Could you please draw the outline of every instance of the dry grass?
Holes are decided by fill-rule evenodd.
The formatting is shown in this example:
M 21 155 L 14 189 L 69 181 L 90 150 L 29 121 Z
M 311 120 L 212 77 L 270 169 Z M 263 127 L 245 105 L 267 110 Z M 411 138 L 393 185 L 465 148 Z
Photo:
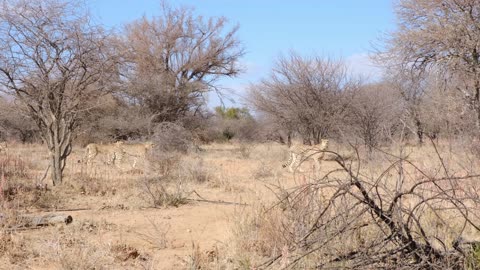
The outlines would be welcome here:
M 27 268 L 40 269 L 110 269 L 115 268 L 144 269 L 253 269 L 271 258 L 280 257 L 272 267 L 280 268 L 289 264 L 292 257 L 300 252 L 295 245 L 315 221 L 315 214 L 333 194 L 328 188 L 302 198 L 300 191 L 315 182 L 316 178 L 310 160 L 302 166 L 306 173 L 290 174 L 280 166 L 287 157 L 287 147 L 274 143 L 259 144 L 214 144 L 202 146 L 205 151 L 187 154 L 163 154 L 164 158 L 150 159 L 142 166 L 134 169 L 123 163 L 120 168 L 101 164 L 89 167 L 80 162 L 84 150 L 75 148 L 67 166 L 65 184 L 60 187 L 52 187 L 46 180 L 47 190 L 38 185 L 48 163 L 48 156 L 40 145 L 9 145 L 8 156 L 0 152 L 0 167 L 3 173 L 0 200 L 3 214 L 0 240 L 0 268 L 17 269 Z M 74 210 L 80 208 L 87 210 L 69 212 L 75 220 L 72 224 L 21 231 L 7 229 L 17 221 L 16 216 L 27 213 L 61 210 Z M 479 167 L 479 159 L 461 142 L 441 142 L 438 148 L 451 175 L 460 175 Z M 328 248 L 339 253 L 346 253 L 377 238 L 377 232 L 369 227 L 360 227 L 351 234 L 346 234 L 329 243 Z M 441 175 L 442 164 L 435 157 L 438 153 L 430 146 L 402 148 L 402 153 L 418 164 L 419 168 L 432 175 Z M 441 215 L 449 224 L 440 223 L 434 214 L 425 210 L 422 221 L 430 228 L 432 235 L 454 239 L 451 233 L 459 226 L 447 211 Z M 361 160 L 363 176 L 374 179 L 389 166 L 393 158 L 383 154 L 375 154 Z M 319 253 L 313 253 L 297 267 L 308 269 L 324 259 Z M 320 177 L 339 168 L 331 158 L 322 162 Z M 333 149 L 348 155 L 352 162 L 357 162 L 355 153 L 344 146 L 332 144 Z M 471 181 L 462 191 L 472 195 L 480 189 L 479 181 Z M 480 236 L 473 228 L 467 228 L 463 235 L 472 239 Z M 470 270 L 477 259 L 478 252 L 476 248 L 471 256 Z M 330 230 L 317 235 L 319 240 L 328 237 Z M 393 146 L 385 151 L 399 153 L 400 147 Z M 330 179 L 341 176 L 340 171 L 330 174 Z M 352 203 L 346 200 L 342 205 L 346 210 Z M 413 170 L 408 179 L 417 179 Z M 396 172 L 386 177 L 395 180 Z M 288 197 L 295 190 L 298 197 Z M 365 156 L 361 149 L 358 156 Z

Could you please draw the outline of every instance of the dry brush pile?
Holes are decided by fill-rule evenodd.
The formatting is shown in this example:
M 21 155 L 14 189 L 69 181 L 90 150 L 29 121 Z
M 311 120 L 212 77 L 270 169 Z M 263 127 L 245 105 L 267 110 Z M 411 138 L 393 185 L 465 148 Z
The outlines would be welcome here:
M 329 154 L 335 157 L 336 169 L 332 169 L 319 179 L 308 180 L 304 177 L 300 179 L 301 184 L 291 190 L 278 185 L 274 186 L 277 202 L 272 206 L 261 206 L 254 215 L 246 218 L 236 232 L 239 247 L 253 258 L 253 254 L 269 259 L 262 260 L 246 259 L 246 265 L 272 269 L 330 269 L 478 269 L 480 265 L 480 244 L 476 240 L 479 230 L 479 176 L 468 172 L 460 174 L 451 172 L 435 144 L 433 145 L 438 167 L 424 166 L 401 151 L 399 155 L 380 153 L 388 160 L 387 164 L 375 161 L 367 165 L 359 159 L 347 161 L 334 151 Z M 367 167 L 374 167 L 377 173 L 368 173 Z

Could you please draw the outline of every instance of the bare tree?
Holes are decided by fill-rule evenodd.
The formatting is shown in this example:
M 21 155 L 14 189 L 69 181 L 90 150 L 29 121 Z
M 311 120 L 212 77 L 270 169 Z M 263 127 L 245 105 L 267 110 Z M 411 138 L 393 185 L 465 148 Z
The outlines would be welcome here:
M 478 134 L 475 128 L 476 119 L 475 112 L 470 108 L 465 106 L 464 99 L 462 93 L 449 87 L 445 88 L 433 82 L 430 85 L 427 90 L 426 95 L 423 99 L 420 112 L 420 120 L 423 124 L 424 130 L 427 136 L 431 138 L 447 137 L 451 138 L 458 137 L 465 138 L 466 136 L 475 138 Z
M 62 184 L 62 173 L 65 167 L 67 158 L 72 150 L 72 141 L 78 122 L 78 112 L 83 109 L 86 101 L 97 97 L 101 90 L 107 86 L 113 70 L 115 62 L 108 45 L 107 36 L 101 28 L 90 24 L 88 16 L 83 7 L 72 1 L 52 0 L 37 1 L 17 0 L 2 0 L 0 4 L 0 90 L 13 95 L 27 106 L 30 117 L 34 120 L 50 153 L 53 185 Z
M 423 144 L 424 140 L 425 126 L 421 113 L 424 100 L 429 82 L 426 73 L 419 74 L 411 73 L 404 69 L 400 68 L 401 69 L 390 69 L 389 74 L 386 79 L 390 84 L 400 95 L 403 101 L 405 116 L 411 131 L 416 135 L 419 144 Z
M 0 139 L 7 139 L 20 140 L 22 143 L 29 142 L 39 141 L 40 139 L 38 135 L 38 129 L 34 122 L 24 111 L 27 111 L 25 105 L 17 102 L 4 100 L 0 96 Z
M 226 26 L 227 21 L 224 17 L 205 19 L 200 16 L 194 16 L 192 10 L 185 8 L 172 9 L 163 2 L 161 16 L 150 19 L 144 17 L 126 26 L 126 37 L 122 47 L 127 51 L 129 64 L 125 66 L 124 74 L 129 82 L 128 94 L 132 97 L 135 102 L 147 108 L 152 122 L 175 121 L 179 118 L 205 104 L 206 93 L 212 91 L 219 91 L 218 79 L 225 77 L 232 77 L 238 74 L 240 70 L 238 60 L 245 53 L 236 35 L 237 27 L 227 31 Z
M 79 129 L 77 134 L 76 142 L 82 145 L 95 142 L 115 142 L 119 140 L 142 140 L 148 133 L 148 120 L 140 107 L 125 101 L 118 93 L 115 92 L 102 96 L 101 103 L 96 100 L 86 103 L 91 109 L 80 114 Z
M 267 115 L 285 129 L 296 131 L 306 139 L 314 143 L 319 143 L 321 139 L 330 134 L 338 124 L 342 123 L 348 112 L 349 105 L 353 99 L 355 92 L 360 84 L 359 80 L 350 78 L 344 64 L 340 61 L 318 57 L 303 57 L 292 51 L 288 57 L 280 57 L 268 78 L 250 87 L 250 101 L 255 109 Z
M 406 126 L 416 137 L 419 143 L 422 144 L 426 137 L 433 138 L 438 138 L 439 135 L 452 135 L 460 132 L 463 134 L 472 132 L 470 126 L 475 125 L 475 114 L 471 107 L 465 106 L 464 99 L 461 92 L 457 91 L 458 82 L 447 82 L 443 76 L 438 70 L 432 69 L 420 73 L 414 72 L 400 68 L 390 67 L 384 80 L 395 93 L 401 97 L 398 101 L 403 108 L 404 114 L 401 119 Z
M 400 96 L 390 84 L 386 82 L 363 85 L 358 92 L 354 101 L 351 107 L 352 112 L 349 121 L 351 123 L 344 128 L 347 132 L 349 131 L 361 139 L 371 153 L 373 148 L 377 147 L 382 140 L 384 141 L 390 136 L 392 132 L 396 131 L 396 127 L 399 126 L 403 111 L 403 108 Z
M 450 80 L 456 83 L 456 88 L 462 92 L 467 105 L 475 111 L 477 128 L 480 128 L 480 15 L 480 3 L 476 0 L 445 0 L 441 1 L 421 0 L 400 0 L 396 6 L 396 12 L 399 26 L 388 41 L 387 52 L 381 55 L 400 64 L 405 68 L 416 71 L 424 71 L 433 67 L 437 70 L 443 71 L 445 76 L 450 76 L 456 80 Z

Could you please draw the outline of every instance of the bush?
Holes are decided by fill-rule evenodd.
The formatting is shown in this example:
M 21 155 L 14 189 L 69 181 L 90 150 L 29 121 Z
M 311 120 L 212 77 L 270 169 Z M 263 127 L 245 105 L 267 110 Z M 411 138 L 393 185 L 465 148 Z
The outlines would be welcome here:
M 478 213 L 480 205 L 477 189 L 478 175 L 468 171 L 451 177 L 450 162 L 440 155 L 437 146 L 433 143 L 436 157 L 430 158 L 428 164 L 414 162 L 409 155 L 401 155 L 392 159 L 393 154 L 381 152 L 385 162 L 375 161 L 376 171 L 360 166 L 366 160 L 346 161 L 336 153 L 335 163 L 342 169 L 330 169 L 322 178 L 301 178 L 297 187 L 286 188 L 279 184 L 270 187 L 277 199 L 273 204 L 262 205 L 243 215 L 236 215 L 234 235 L 238 249 L 251 258 L 258 256 L 271 258 L 261 263 L 272 268 L 285 269 L 292 267 L 304 269 L 327 268 L 378 269 L 478 269 L 480 244 L 473 235 L 478 235 Z M 405 149 L 399 149 L 402 154 Z
M 211 176 L 207 168 L 205 167 L 203 159 L 198 157 L 192 159 L 190 158 L 185 158 L 182 160 L 177 168 L 176 177 L 186 180 L 190 182 L 198 183 L 202 183 L 206 182 L 210 180 Z
M 146 179 L 143 181 L 146 198 L 148 202 L 149 200 L 153 207 L 165 207 L 172 206 L 177 207 L 184 204 L 188 203 L 188 198 L 187 200 L 188 193 L 185 188 L 185 185 L 182 184 L 181 181 L 177 182 L 174 186 L 168 187 L 163 183 L 162 179 Z
M 235 139 L 241 141 L 253 141 L 259 139 L 259 130 L 260 128 L 257 122 L 250 114 L 247 108 L 237 108 L 233 107 L 231 108 L 215 107 L 216 114 L 208 120 L 208 127 L 205 132 L 203 132 L 204 141 L 208 142 L 215 141 L 223 142 Z
M 163 152 L 174 152 L 187 153 L 193 146 L 193 137 L 190 131 L 187 130 L 182 126 L 178 124 L 170 122 L 162 122 L 155 127 L 154 134 L 152 139 L 154 144 L 155 144 L 154 153 Z
M 29 164 L 21 158 L 8 155 L 4 155 L 6 156 L 0 156 L 0 176 L 4 176 L 8 178 L 27 178 L 28 176 L 28 170 L 31 165 Z

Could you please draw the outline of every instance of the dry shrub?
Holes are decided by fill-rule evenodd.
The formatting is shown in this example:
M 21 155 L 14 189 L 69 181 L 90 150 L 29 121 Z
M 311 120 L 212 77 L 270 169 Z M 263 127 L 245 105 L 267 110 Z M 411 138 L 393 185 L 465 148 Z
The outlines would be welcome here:
M 55 196 L 51 191 L 46 188 L 46 186 L 36 185 L 32 183 L 22 183 L 28 181 L 25 179 L 20 179 L 14 180 L 8 177 L 0 175 L 0 208 L 5 207 L 13 206 L 17 207 L 29 207 L 31 206 L 42 207 L 42 202 L 51 197 L 50 195 Z
M 164 249 L 168 247 L 170 228 L 171 228 L 170 224 L 161 222 L 162 223 L 158 223 L 153 220 L 149 219 L 148 220 L 151 225 L 152 225 L 153 233 L 147 232 L 144 233 L 138 232 L 137 233 L 142 239 L 149 243 L 153 246 L 159 249 Z
M 112 264 L 113 259 L 109 251 L 106 247 L 99 248 L 96 244 L 83 240 L 81 236 L 78 235 L 71 238 L 69 237 L 61 239 L 57 246 L 58 257 L 57 258 L 58 262 L 63 269 L 73 270 L 80 269 L 108 269 L 107 266 Z
M 53 194 L 47 189 L 46 185 L 43 185 L 39 179 L 32 181 L 32 168 L 35 164 L 25 161 L 25 159 L 18 156 L 11 156 L 8 155 L 4 156 L 0 156 L 0 203 L 8 202 L 8 203 L 17 207 L 24 207 L 33 206 L 42 207 L 42 201 L 45 201 L 50 198 L 57 197 L 58 194 Z
M 237 264 L 254 268 L 261 264 L 267 258 L 280 258 L 290 251 L 295 249 L 304 239 L 307 234 L 309 229 L 315 225 L 316 219 L 321 203 L 319 199 L 321 197 L 319 193 L 307 194 L 311 191 L 309 185 L 305 184 L 297 187 L 298 193 L 294 195 L 281 186 L 270 186 L 275 193 L 277 200 L 273 206 L 266 204 L 257 204 L 251 210 L 244 209 L 243 212 L 236 214 L 234 220 L 235 225 L 233 230 L 234 240 L 236 247 Z M 300 268 L 310 269 L 314 268 L 315 264 L 303 263 Z M 286 266 L 278 261 L 274 266 L 282 269 Z M 329 231 L 324 231 L 322 235 L 315 236 L 325 238 Z
M 28 163 L 23 159 L 21 157 L 8 155 L 0 155 L 0 175 L 3 175 L 8 178 L 27 178 L 29 177 L 28 172 L 29 168 L 31 168 L 31 164 Z
M 113 253 L 109 244 L 104 242 L 105 238 L 88 236 L 99 236 L 105 233 L 105 231 L 110 231 L 115 227 L 105 222 L 77 222 L 67 225 L 60 225 L 50 228 L 43 228 L 40 234 L 32 234 L 29 232 L 23 232 L 0 230 L 0 260 L 4 255 L 9 262 L 8 268 L 0 262 L 0 268 L 4 269 L 24 269 L 31 268 L 32 265 L 47 265 L 51 268 L 58 269 L 119 269 L 120 267 L 114 265 L 116 253 Z
M 28 244 L 24 237 L 17 235 L 13 232 L 0 232 L 0 258 L 7 257 L 10 264 L 18 266 L 22 265 L 26 268 L 26 262 L 28 258 L 34 256 L 35 258 L 39 254 L 32 254 L 28 248 Z
M 145 200 L 154 207 L 165 207 L 172 206 L 177 207 L 184 204 L 188 203 L 187 197 L 190 192 L 187 190 L 186 185 L 182 181 L 178 181 L 173 184 L 175 185 L 167 185 L 163 179 L 156 178 L 150 179 L 143 179 L 143 190 L 142 195 Z
M 199 183 L 204 183 L 210 180 L 211 174 L 209 170 L 205 166 L 204 161 L 201 157 L 195 156 L 197 157 L 184 157 L 179 164 L 176 170 L 175 174 L 177 179 L 181 179 L 188 182 Z
M 158 124 L 155 128 L 154 133 L 152 140 L 155 144 L 154 151 L 153 150 L 155 156 L 155 153 L 174 152 L 186 153 L 192 148 L 193 144 L 193 137 L 191 133 L 182 126 L 178 124 L 170 122 L 163 122 Z
M 252 159 L 259 160 L 268 164 L 277 164 L 283 162 L 286 157 L 288 157 L 288 145 L 272 142 L 267 143 L 259 144 L 251 147 L 250 152 L 250 158 Z
M 52 208 L 62 208 L 65 202 L 66 198 L 64 197 L 62 192 L 60 192 L 53 190 L 48 190 L 44 192 L 38 193 L 39 194 L 32 202 L 31 206 L 33 206 L 39 208 L 51 209 Z
M 406 156 L 384 153 L 386 164 L 370 164 L 384 169 L 371 175 L 363 166 L 363 160 L 347 163 L 338 155 L 336 161 L 338 167 L 319 179 L 300 179 L 300 185 L 293 189 L 285 189 L 280 186 L 272 187 L 277 200 L 272 206 L 259 208 L 251 213 L 244 214 L 241 220 L 237 221 L 235 231 L 237 247 L 249 255 L 240 255 L 239 258 L 259 256 L 270 258 L 262 261 L 249 261 L 252 266 L 264 268 L 342 268 L 365 269 L 379 268 L 412 269 L 458 269 L 475 261 L 480 230 L 478 226 L 480 206 L 477 185 L 471 183 L 478 181 L 478 175 L 467 172 L 453 174 L 447 166 L 448 162 L 440 154 L 434 144 L 431 149 L 437 156 L 438 162 L 429 165 L 438 167 L 425 170 L 422 165 L 416 164 Z
M 110 183 L 104 179 L 96 177 L 94 177 L 84 176 L 82 179 L 79 184 L 80 184 L 78 188 L 77 187 L 78 192 L 82 195 L 95 196 L 105 196 L 110 194 L 115 196 L 116 192 L 116 188 L 111 186 L 111 183 Z
M 155 173 L 155 176 L 142 181 L 142 187 L 145 191 L 144 196 L 149 203 L 155 207 L 178 206 L 187 203 L 187 197 L 189 192 L 186 186 L 189 183 L 203 183 L 209 181 L 210 177 L 210 173 L 204 165 L 203 159 L 198 156 L 188 156 L 184 155 L 192 147 L 191 137 L 188 132 L 181 127 L 171 123 L 163 123 L 156 129 L 166 133 L 156 133 L 154 139 L 155 147 L 149 157 L 149 164 L 151 172 Z
M 148 163 L 150 173 L 156 174 L 164 178 L 171 178 L 174 173 L 178 167 L 182 157 L 180 153 L 176 152 L 152 152 L 148 157 L 149 162 Z
M 281 220 L 282 216 L 279 212 L 275 210 L 266 212 L 267 207 L 263 205 L 258 205 L 250 212 L 244 212 L 237 216 L 237 217 L 234 221 L 236 225 L 234 229 L 234 235 L 236 238 L 237 247 L 244 251 L 251 252 L 266 257 L 274 256 L 278 254 L 279 248 L 284 245 L 287 240 L 283 236 L 278 229 L 282 224 Z
M 170 176 L 179 163 L 181 158 L 181 154 L 187 153 L 192 144 L 192 138 L 190 133 L 183 127 L 177 124 L 169 122 L 163 122 L 156 126 L 152 140 L 155 145 L 153 149 L 148 156 L 150 170 L 158 174 L 163 177 L 167 177 Z
M 112 252 L 110 243 L 105 241 L 105 238 L 101 237 L 106 232 L 111 231 L 117 227 L 104 221 L 90 221 L 86 220 L 82 222 L 74 222 L 67 226 L 63 225 L 58 229 L 46 231 L 47 235 L 38 242 L 32 242 L 32 248 L 42 252 L 42 259 L 58 265 L 58 269 L 115 269 L 120 267 L 115 267 L 115 255 L 118 255 Z
M 62 269 L 71 270 L 83 269 L 87 270 L 94 269 L 109 269 L 105 266 L 109 263 L 111 264 L 111 258 L 103 252 L 96 247 L 83 243 L 76 243 L 75 247 L 70 248 L 66 249 L 62 249 L 59 255 L 58 259 Z
M 474 139 L 467 139 L 464 143 L 463 141 L 464 147 L 463 147 L 466 151 L 466 152 L 471 154 L 477 158 L 480 158 L 480 140 L 476 138 L 472 138 Z
M 209 182 L 208 181 L 208 186 L 211 188 L 219 188 L 223 189 L 223 191 L 230 193 L 241 193 L 245 192 L 248 188 L 243 185 L 239 184 L 238 183 L 240 179 L 239 177 L 235 175 L 235 172 L 231 173 L 227 171 L 223 171 L 223 172 L 216 176 L 211 178 Z M 252 191 L 251 188 L 250 191 Z
M 223 269 L 223 267 L 220 267 L 219 260 L 219 254 L 217 246 L 210 250 L 202 251 L 199 245 L 192 241 L 192 245 L 190 250 L 190 254 L 183 259 L 182 260 L 186 269 L 190 269 L 194 270 L 199 269 Z
M 179 181 L 195 183 L 203 183 L 209 181 L 211 177 L 210 170 L 205 166 L 203 158 L 196 156 L 195 157 L 189 156 L 183 156 L 176 152 L 157 154 L 154 161 L 150 162 L 150 170 L 160 176 L 164 182 L 177 182 Z
M 7 255 L 7 252 L 13 249 L 14 245 L 12 240 L 12 236 L 11 233 L 6 233 L 2 232 L 0 235 L 0 256 L 4 256 Z
M 480 244 L 476 243 L 470 246 L 471 250 L 468 252 L 464 267 L 468 270 L 480 269 Z
M 272 168 L 264 163 L 265 162 L 261 162 L 259 166 L 253 173 L 253 177 L 257 180 L 265 179 L 266 178 L 273 177 L 274 175 Z
M 151 170 L 163 177 L 168 177 L 172 174 L 179 163 L 181 158 L 181 155 L 187 153 L 189 149 L 193 146 L 191 133 L 181 126 L 177 124 L 169 122 L 164 122 L 157 125 L 152 140 L 155 145 L 153 151 L 150 151 L 148 158 L 150 167 Z
M 248 159 L 250 156 L 252 151 L 253 145 L 248 143 L 242 142 L 241 142 L 239 147 L 239 151 L 242 158 L 244 159 Z
M 124 262 L 129 260 L 133 260 L 137 259 L 140 255 L 140 252 L 135 248 L 125 244 L 116 244 L 111 247 L 111 251 L 114 255 L 116 260 L 122 262 Z
M 31 250 L 28 239 L 27 239 L 21 234 L 17 232 L 18 228 L 22 227 L 25 223 L 18 210 L 5 204 L 0 209 L 0 259 L 6 259 L 12 265 L 27 267 L 26 261 L 31 257 L 37 257 L 38 253 Z

